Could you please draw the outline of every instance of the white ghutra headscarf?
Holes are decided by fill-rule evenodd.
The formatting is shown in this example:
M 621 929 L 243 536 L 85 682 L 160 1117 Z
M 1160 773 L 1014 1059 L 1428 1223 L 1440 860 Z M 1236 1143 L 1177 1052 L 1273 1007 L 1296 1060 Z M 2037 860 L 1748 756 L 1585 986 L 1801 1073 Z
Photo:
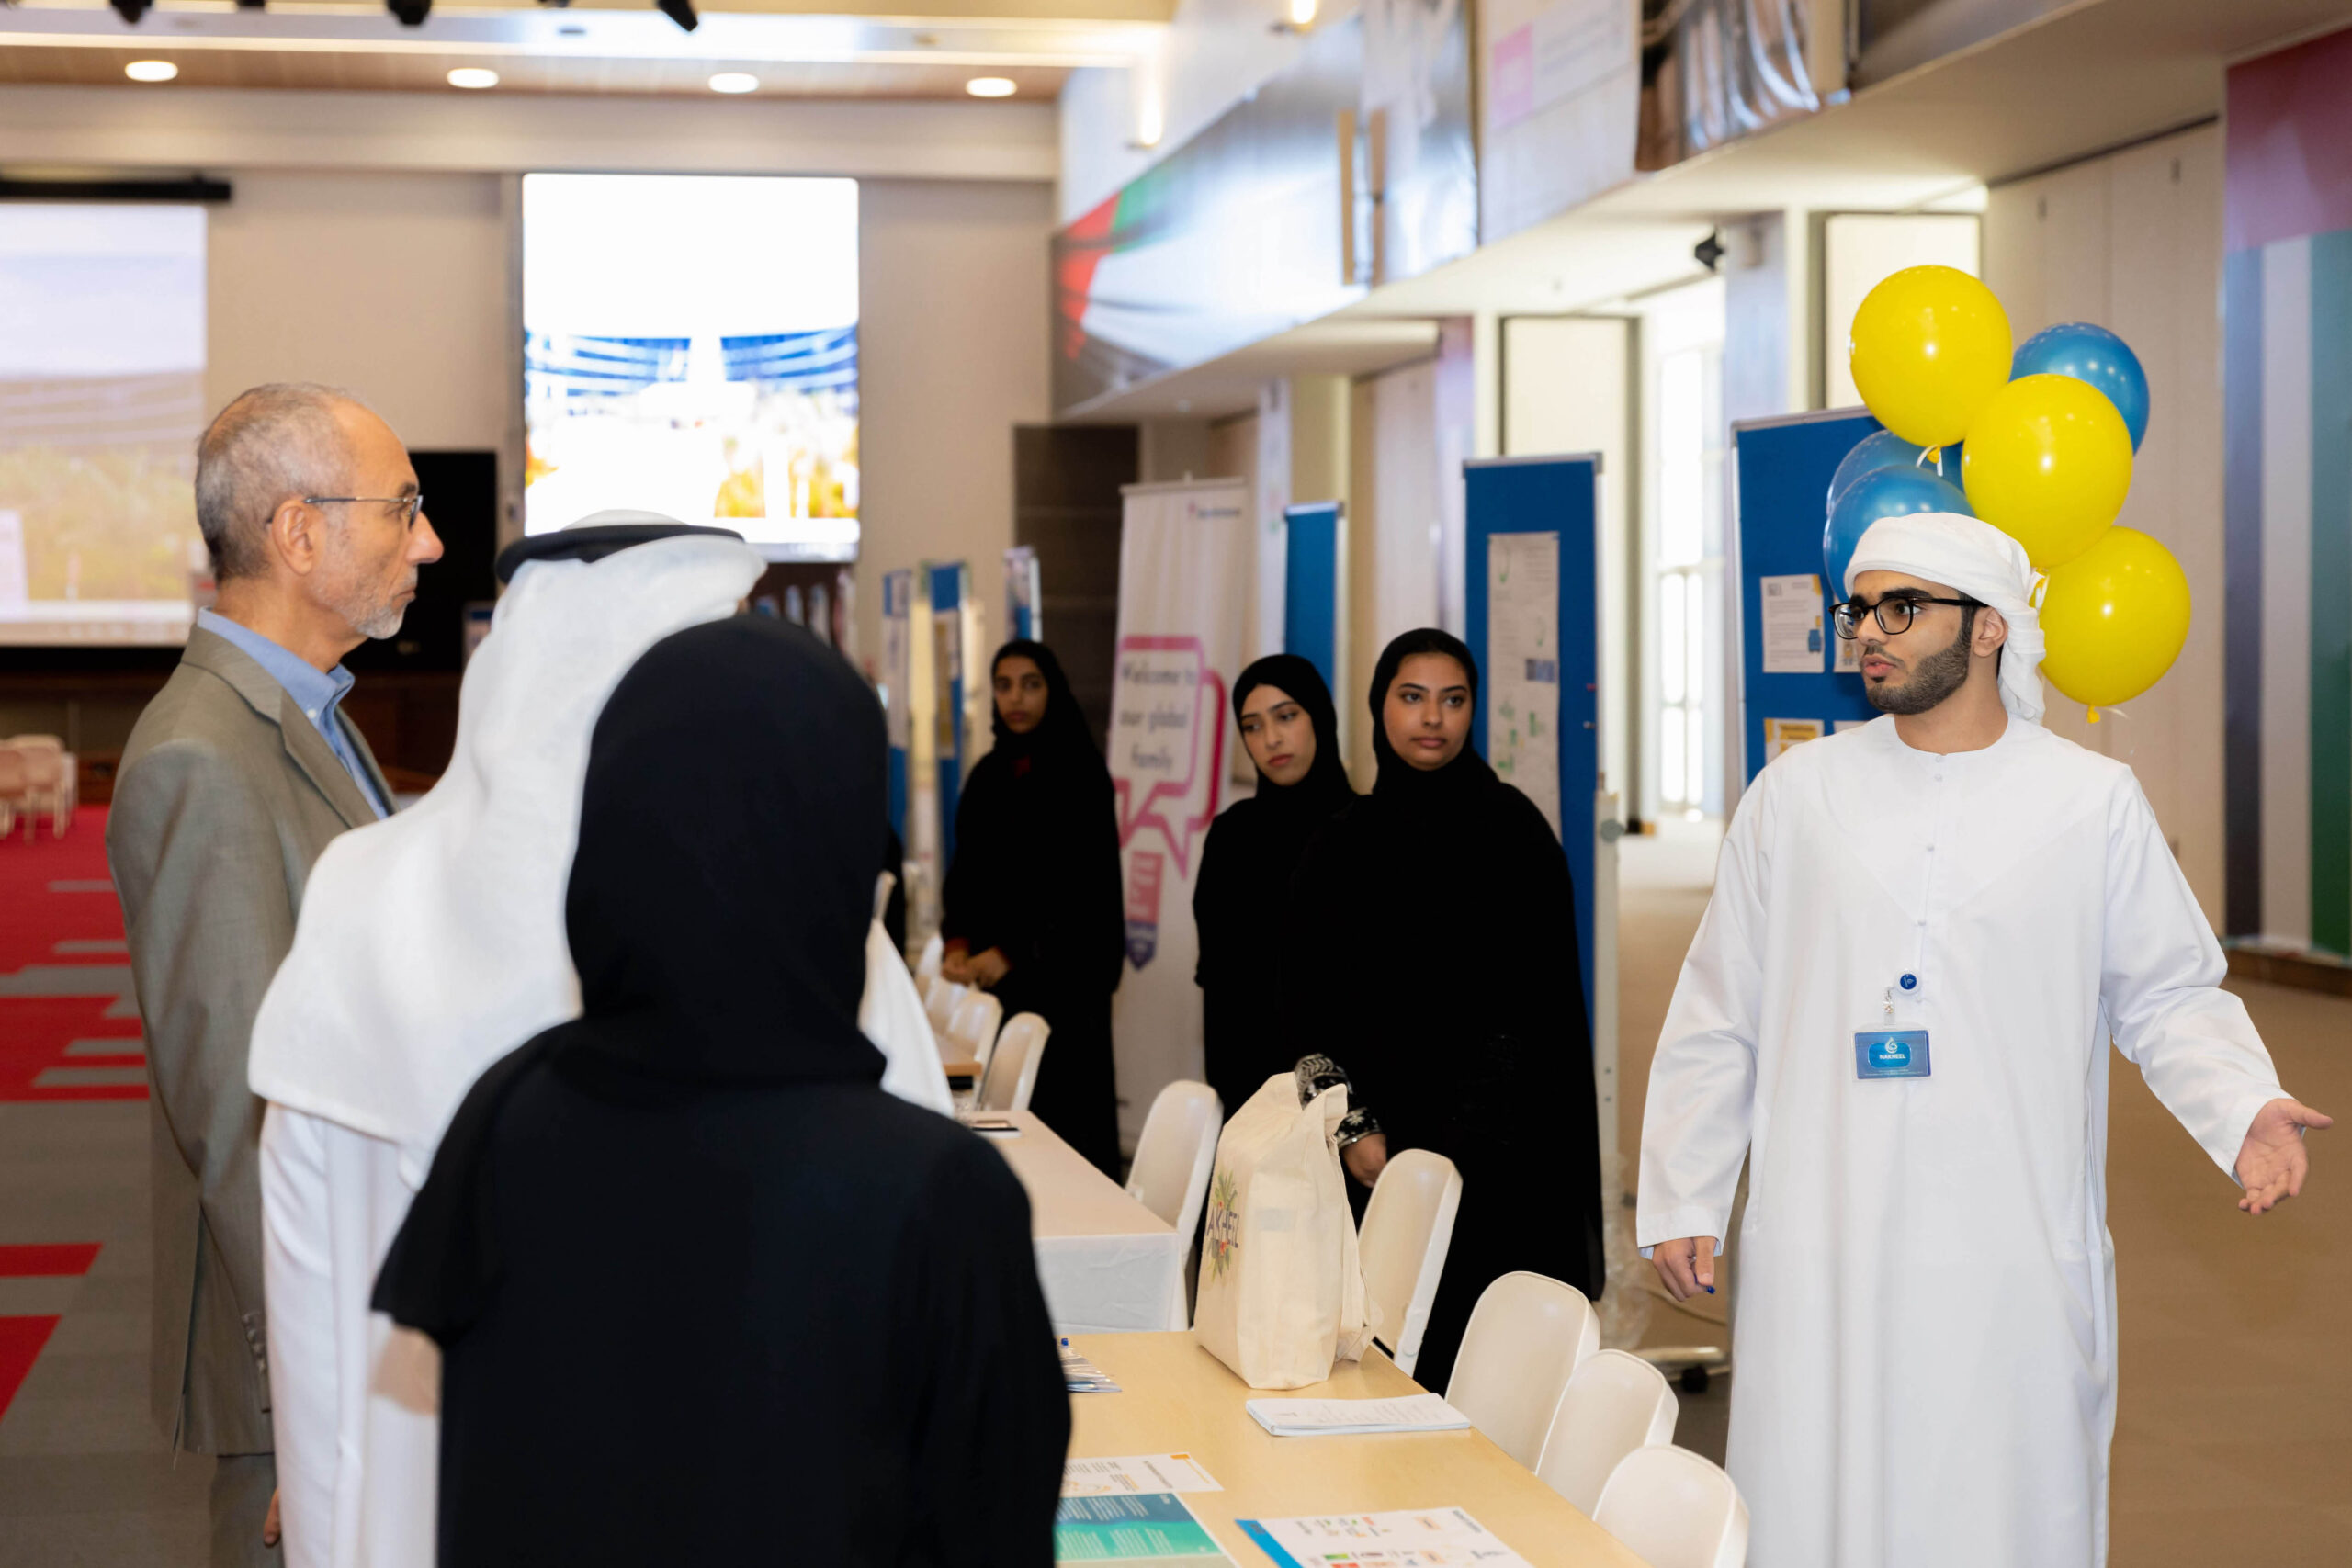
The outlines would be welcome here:
M 305 890 L 294 943 L 265 998 L 253 1032 L 248 1077 L 256 1095 L 397 1145 L 401 1177 L 421 1186 L 448 1120 L 476 1078 L 492 1062 L 582 1008 L 563 916 L 591 737 L 610 692 L 648 649 L 673 633 L 733 615 L 764 564 L 741 538 L 707 532 L 633 545 L 596 559 L 528 559 L 518 569 L 462 679 L 458 741 L 447 773 L 415 807 L 335 838 L 313 867 Z M 902 958 L 881 964 L 872 950 L 863 1022 L 890 1062 L 883 1088 L 944 1112 L 953 1106 L 927 1026 L 918 1038 L 903 1019 L 922 1016 Z M 638 514 L 598 513 L 576 527 L 668 522 Z
M 1945 585 L 1999 612 L 2009 627 L 2000 663 L 2000 689 L 2004 706 L 2019 719 L 2038 723 L 2045 708 L 2040 668 L 2045 652 L 2037 601 L 2042 580 L 2031 566 L 2024 547 L 2007 534 L 1981 520 L 1954 513 L 1925 513 L 1883 518 L 1871 525 L 1859 541 L 1840 592 L 1851 596 L 1854 579 L 1869 570 L 1895 571 Z

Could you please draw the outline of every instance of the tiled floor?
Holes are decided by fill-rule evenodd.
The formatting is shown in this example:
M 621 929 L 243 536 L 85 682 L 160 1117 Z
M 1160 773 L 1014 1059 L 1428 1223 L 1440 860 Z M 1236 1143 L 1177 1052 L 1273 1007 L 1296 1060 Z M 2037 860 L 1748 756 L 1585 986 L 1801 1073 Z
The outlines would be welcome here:
M 2119 1255 L 2120 1391 L 2111 1496 L 2115 1568 L 2173 1568 L 2254 1561 L 2352 1564 L 2352 1138 L 2338 1131 L 2312 1138 L 2315 1177 L 2304 1198 L 2252 1222 L 2234 1209 L 2236 1190 L 2164 1110 L 2120 1055 L 2110 1062 L 2109 1225 Z M 1621 982 L 1623 1147 L 1636 1149 L 1649 1060 L 1680 963 L 1703 908 L 1719 834 L 1711 825 L 1673 822 L 1658 835 L 1622 841 Z M 2236 983 L 2292 1094 L 2341 1118 L 2352 1115 L 2352 1000 L 2276 987 Z M 1719 1459 L 1727 1410 L 1722 1382 L 1702 1400 L 1686 1399 L 1678 1440 Z M 1723 1330 L 1657 1301 L 1643 1342 L 1689 1343 Z

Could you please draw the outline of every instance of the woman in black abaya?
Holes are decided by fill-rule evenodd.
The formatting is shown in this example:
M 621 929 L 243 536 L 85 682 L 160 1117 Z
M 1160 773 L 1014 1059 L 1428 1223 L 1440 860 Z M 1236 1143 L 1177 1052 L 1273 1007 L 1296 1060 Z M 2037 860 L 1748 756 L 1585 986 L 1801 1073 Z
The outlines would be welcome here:
M 1282 955 L 1297 937 L 1290 895 L 1295 874 L 1316 832 L 1355 798 L 1340 752 L 1335 708 L 1321 674 L 1304 658 L 1283 653 L 1256 660 L 1236 679 L 1232 701 L 1242 740 L 1259 772 L 1259 790 L 1216 817 L 1205 840 L 1193 900 L 1200 949 L 1195 977 L 1204 993 L 1205 1071 L 1229 1118 L 1272 1074 L 1288 1074 L 1314 1044 L 1302 1044 L 1287 1027 L 1281 1010 Z
M 1283 987 L 1297 1036 L 1320 1043 L 1351 1083 L 1355 1134 L 1342 1158 L 1358 1180 L 1374 1179 L 1388 1155 L 1419 1146 L 1450 1156 L 1464 1180 L 1459 1217 L 1414 1376 L 1442 1392 L 1476 1299 L 1498 1275 L 1524 1269 L 1566 1281 L 1597 1302 L 1604 1283 L 1595 1088 L 1568 869 L 1563 849 L 1538 809 L 1467 744 L 1479 677 L 1469 649 L 1443 632 L 1426 628 L 1396 637 L 1380 657 L 1369 699 L 1379 772 L 1375 787 L 1319 836 L 1300 873 L 1301 926 L 1312 942 Z
M 1051 649 L 1026 639 L 1006 643 L 991 661 L 994 742 L 964 785 L 956 814 L 955 856 L 943 886 L 944 974 L 952 981 L 980 985 L 1000 998 L 1006 1018 L 1031 1011 L 1043 1017 L 1051 1032 L 1030 1107 L 1046 1125 L 1114 1180 L 1119 1179 L 1120 1153 L 1110 1011 L 1124 962 L 1125 919 L 1116 811 L 1110 776 Z
M 565 919 L 585 1010 L 492 1066 L 461 1105 L 379 1275 L 373 1304 L 444 1348 L 437 1548 L 440 1566 L 774 1562 L 1047 1568 L 1068 1428 L 1068 1404 L 1033 1263 L 1025 1194 L 999 1155 L 950 1120 L 885 1095 L 882 1059 L 856 1024 L 883 816 L 884 740 L 881 712 L 844 661 L 797 627 L 741 616 L 675 634 L 649 650 L 613 692 L 594 730 Z

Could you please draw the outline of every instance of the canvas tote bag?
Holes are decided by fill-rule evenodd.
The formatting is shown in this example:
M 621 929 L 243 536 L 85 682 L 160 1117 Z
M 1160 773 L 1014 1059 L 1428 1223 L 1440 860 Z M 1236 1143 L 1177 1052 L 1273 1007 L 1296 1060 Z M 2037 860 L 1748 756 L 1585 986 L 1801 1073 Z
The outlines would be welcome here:
M 1334 1135 L 1347 1108 L 1345 1085 L 1333 1085 L 1302 1107 L 1293 1074 L 1271 1077 L 1225 1125 L 1216 1154 L 1199 1274 L 1194 1321 L 1197 1341 L 1254 1388 L 1291 1390 L 1328 1380 L 1335 1359 L 1359 1360 L 1374 1327 L 1360 1267 L 1356 1235 Z

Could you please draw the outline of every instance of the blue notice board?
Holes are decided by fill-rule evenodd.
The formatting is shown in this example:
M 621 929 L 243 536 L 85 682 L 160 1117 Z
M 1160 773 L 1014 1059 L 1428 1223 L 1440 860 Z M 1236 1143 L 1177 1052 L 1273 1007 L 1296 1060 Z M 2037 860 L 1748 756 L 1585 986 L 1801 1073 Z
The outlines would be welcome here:
M 1595 798 L 1600 784 L 1599 740 L 1598 490 L 1600 462 L 1598 455 L 1480 459 L 1465 463 L 1465 640 L 1482 665 L 1482 698 L 1475 714 L 1472 744 L 1492 761 L 1486 694 L 1493 690 L 1496 677 L 1490 557 L 1498 535 L 1550 534 L 1557 536 L 1557 657 L 1555 661 L 1528 656 L 1521 672 L 1530 682 L 1557 684 L 1556 735 L 1561 835 L 1574 886 L 1580 967 L 1589 1024 L 1592 1020 L 1594 989 Z
M 1342 690 L 1339 662 L 1340 587 L 1341 579 L 1342 511 L 1340 502 L 1326 502 L 1286 507 L 1283 651 L 1306 659 L 1323 677 L 1328 689 L 1336 694 Z
M 967 584 L 967 567 L 960 562 L 930 567 L 930 592 L 938 743 L 935 765 L 941 822 L 942 865 L 952 863 L 963 757 L 966 748 L 964 705 L 965 682 L 968 678 L 989 679 L 986 672 L 967 672 L 962 669 L 963 621 Z
M 1828 486 L 1839 464 L 1859 440 L 1883 428 L 1866 411 L 1840 410 L 1734 423 L 1740 623 L 1744 780 L 1751 782 L 1775 753 L 1766 736 L 1767 721 L 1815 721 L 1826 736 L 1838 724 L 1875 718 L 1857 673 L 1835 673 L 1837 641 L 1828 626 L 1827 605 L 1843 596 L 1838 585 L 1821 583 L 1821 640 L 1818 668 L 1806 672 L 1765 672 L 1763 579 L 1825 573 L 1824 545 Z

